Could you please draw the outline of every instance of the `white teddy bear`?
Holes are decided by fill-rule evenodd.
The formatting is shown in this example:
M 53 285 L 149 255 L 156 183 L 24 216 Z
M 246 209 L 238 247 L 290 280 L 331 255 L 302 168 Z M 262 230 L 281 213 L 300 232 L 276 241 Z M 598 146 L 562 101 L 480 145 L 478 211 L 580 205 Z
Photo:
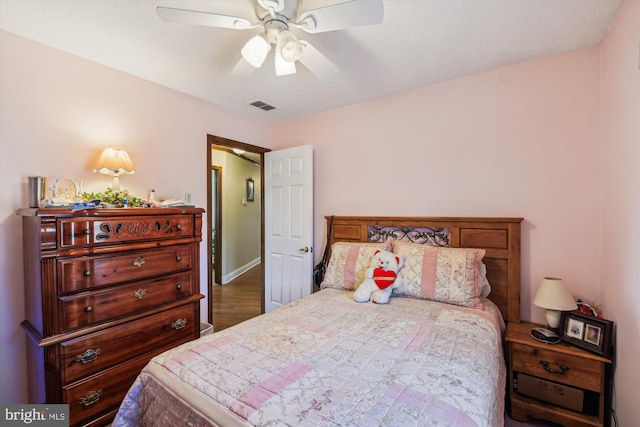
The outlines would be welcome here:
M 393 289 L 399 288 L 403 286 L 403 281 L 397 277 L 397 273 L 404 264 L 404 260 L 397 255 L 385 250 L 377 250 L 372 257 L 369 268 L 365 272 L 365 279 L 356 290 L 354 294 L 354 300 L 357 302 L 366 302 L 371 301 L 375 303 L 384 304 L 388 303 L 390 295 L 392 294 Z

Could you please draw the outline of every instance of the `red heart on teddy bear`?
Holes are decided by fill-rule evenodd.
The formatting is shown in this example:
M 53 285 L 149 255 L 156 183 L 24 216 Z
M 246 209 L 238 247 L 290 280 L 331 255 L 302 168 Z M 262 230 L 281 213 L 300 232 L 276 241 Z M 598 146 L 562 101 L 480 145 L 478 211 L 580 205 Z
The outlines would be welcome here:
M 378 287 L 381 289 L 385 289 L 393 284 L 397 276 L 396 272 L 392 270 L 384 270 L 381 268 L 374 268 L 374 275 L 373 279 Z

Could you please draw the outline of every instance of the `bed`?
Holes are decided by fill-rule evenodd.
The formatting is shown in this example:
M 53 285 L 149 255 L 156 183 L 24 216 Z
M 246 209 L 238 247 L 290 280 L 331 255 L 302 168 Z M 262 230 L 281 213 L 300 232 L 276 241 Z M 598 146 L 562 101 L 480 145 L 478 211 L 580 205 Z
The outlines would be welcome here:
M 414 425 L 497 426 L 504 424 L 504 399 L 506 375 L 502 343 L 505 322 L 520 321 L 520 218 L 408 217 L 354 217 L 336 216 L 325 218 L 332 223 L 329 239 L 330 258 L 322 290 L 274 311 L 181 346 L 155 357 L 141 372 L 122 403 L 112 426 L 149 425 L 287 426 L 309 425 L 330 426 Z M 381 246 L 402 256 L 405 264 L 398 275 L 405 285 L 387 304 L 355 303 L 352 290 L 361 281 L 367 258 Z

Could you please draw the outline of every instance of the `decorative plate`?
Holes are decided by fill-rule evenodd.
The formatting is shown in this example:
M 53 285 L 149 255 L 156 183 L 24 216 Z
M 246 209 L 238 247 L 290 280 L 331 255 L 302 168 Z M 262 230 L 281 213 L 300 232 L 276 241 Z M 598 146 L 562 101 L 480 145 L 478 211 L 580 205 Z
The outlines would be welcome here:
M 75 182 L 68 178 L 62 178 L 56 182 L 56 201 L 67 201 L 72 202 L 77 194 L 77 188 Z

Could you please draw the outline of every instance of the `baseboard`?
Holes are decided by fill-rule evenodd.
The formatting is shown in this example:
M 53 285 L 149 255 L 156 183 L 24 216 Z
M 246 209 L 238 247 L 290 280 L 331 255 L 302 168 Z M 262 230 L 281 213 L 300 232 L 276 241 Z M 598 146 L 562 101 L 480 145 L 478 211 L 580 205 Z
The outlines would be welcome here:
M 252 268 L 260 264 L 262 259 L 257 258 L 235 270 L 226 275 L 222 277 L 222 284 L 226 284 L 238 277 Z

